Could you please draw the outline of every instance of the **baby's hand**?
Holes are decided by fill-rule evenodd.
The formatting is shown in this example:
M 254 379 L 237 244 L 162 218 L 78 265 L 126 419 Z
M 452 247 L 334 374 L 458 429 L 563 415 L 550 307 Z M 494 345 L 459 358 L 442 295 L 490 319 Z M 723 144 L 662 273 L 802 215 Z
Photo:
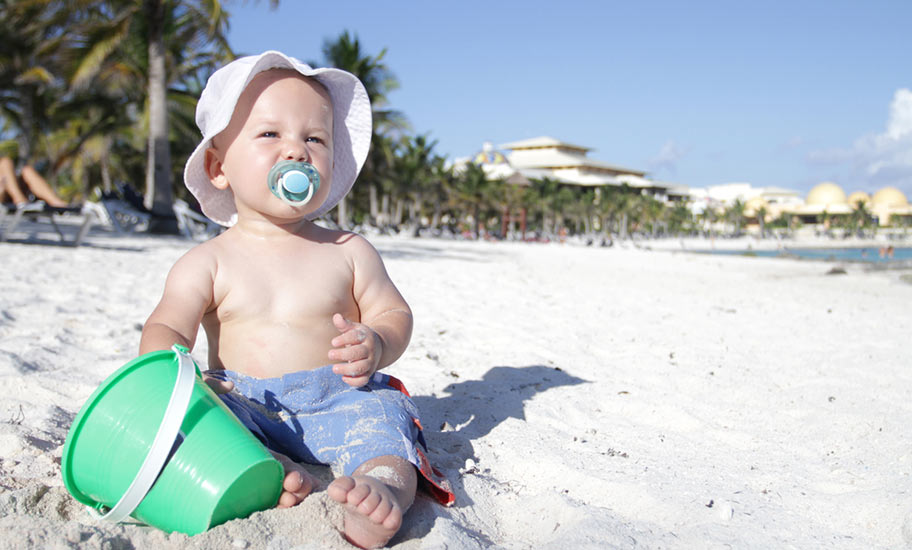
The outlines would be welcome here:
M 382 352 L 382 342 L 378 334 L 366 325 L 349 321 L 340 314 L 336 313 L 333 317 L 333 324 L 342 333 L 331 340 L 332 348 L 328 353 L 329 359 L 338 363 L 333 364 L 333 372 L 342 376 L 344 381 L 351 386 L 356 387 L 364 386 L 377 369 Z

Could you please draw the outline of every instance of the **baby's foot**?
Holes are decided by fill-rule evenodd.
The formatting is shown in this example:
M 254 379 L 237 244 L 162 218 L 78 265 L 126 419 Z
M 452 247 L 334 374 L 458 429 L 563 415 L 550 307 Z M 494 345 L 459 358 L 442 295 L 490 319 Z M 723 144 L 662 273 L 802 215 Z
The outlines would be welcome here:
M 403 513 L 390 488 L 381 481 L 373 477 L 357 475 L 353 477 L 346 476 L 335 479 L 328 487 L 327 492 L 332 499 L 342 504 L 346 511 L 344 523 L 345 536 L 351 543 L 363 548 L 376 548 L 384 545 L 402 526 Z
M 282 491 L 276 506 L 279 508 L 290 508 L 300 503 L 311 491 L 315 485 L 313 478 L 298 464 L 280 453 L 272 452 L 275 458 L 280 461 L 284 469 L 285 475 L 283 482 Z

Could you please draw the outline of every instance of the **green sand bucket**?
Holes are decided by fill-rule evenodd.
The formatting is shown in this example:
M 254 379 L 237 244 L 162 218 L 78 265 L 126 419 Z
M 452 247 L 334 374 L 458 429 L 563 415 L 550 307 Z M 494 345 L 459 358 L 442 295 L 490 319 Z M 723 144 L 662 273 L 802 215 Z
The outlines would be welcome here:
M 61 462 L 63 482 L 73 497 L 90 508 L 97 517 L 117 522 L 129 516 L 168 532 L 176 531 L 192 535 L 203 532 L 215 525 L 274 506 L 281 492 L 283 467 L 228 409 L 201 378 L 185 347 L 176 346 L 170 351 L 157 351 L 140 356 L 122 367 L 101 384 L 82 407 L 68 433 Z

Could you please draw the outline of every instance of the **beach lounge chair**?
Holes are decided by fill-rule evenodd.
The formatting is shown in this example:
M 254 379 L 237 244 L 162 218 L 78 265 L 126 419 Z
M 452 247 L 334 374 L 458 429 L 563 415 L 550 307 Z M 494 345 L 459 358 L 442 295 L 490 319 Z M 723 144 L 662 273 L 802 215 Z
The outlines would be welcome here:
M 45 221 L 49 222 L 59 237 L 61 243 L 79 246 L 82 242 L 92 225 L 100 220 L 100 212 L 93 203 L 87 202 L 80 206 L 58 207 L 52 207 L 41 201 L 32 201 L 24 204 L 0 207 L 0 242 L 8 240 L 9 235 L 17 231 L 24 220 L 39 222 Z M 65 216 L 81 216 L 81 220 L 77 220 L 77 228 L 74 235 L 69 240 L 57 220 Z
M 205 240 L 213 237 L 219 234 L 225 228 L 190 208 L 188 203 L 180 199 L 176 199 L 173 204 L 174 212 L 176 216 L 181 233 L 188 238 L 196 240 Z
M 117 187 L 117 191 L 99 192 L 99 202 L 104 208 L 106 221 L 119 233 L 131 233 L 145 231 L 149 226 L 151 222 L 159 217 L 144 206 L 142 196 L 130 185 L 119 183 Z M 173 209 L 179 230 L 183 236 L 196 240 L 204 240 L 219 234 L 223 230 L 221 226 L 195 211 L 184 200 L 178 199 L 173 204 Z
M 119 234 L 125 234 L 143 231 L 147 228 L 152 217 L 151 212 L 134 207 L 118 194 L 112 191 L 104 192 L 97 190 L 98 202 L 102 207 L 105 214 L 105 222 Z

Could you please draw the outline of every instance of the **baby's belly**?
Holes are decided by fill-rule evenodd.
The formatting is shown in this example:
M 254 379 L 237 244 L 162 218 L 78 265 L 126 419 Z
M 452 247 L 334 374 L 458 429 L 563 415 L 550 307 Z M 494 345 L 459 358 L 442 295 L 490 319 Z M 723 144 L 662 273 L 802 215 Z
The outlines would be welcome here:
M 210 367 L 222 368 L 235 371 L 259 378 L 278 377 L 288 373 L 304 370 L 311 370 L 331 363 L 327 355 L 331 346 L 331 339 L 339 333 L 330 323 L 327 327 L 302 326 L 298 324 L 280 323 L 247 322 L 224 324 L 220 327 L 217 348 L 213 349 L 214 342 L 210 342 Z

